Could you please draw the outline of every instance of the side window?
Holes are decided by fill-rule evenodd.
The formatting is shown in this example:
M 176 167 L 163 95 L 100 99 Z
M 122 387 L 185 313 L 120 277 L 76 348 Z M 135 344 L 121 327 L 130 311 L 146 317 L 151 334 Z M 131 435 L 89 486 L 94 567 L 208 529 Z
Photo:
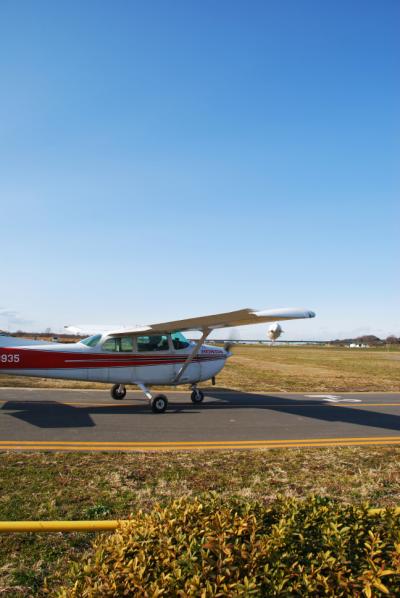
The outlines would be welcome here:
M 103 343 L 102 348 L 104 351 L 108 351 L 113 352 L 119 351 L 119 339 L 113 338 L 109 338 Z
M 133 350 L 133 341 L 132 337 L 122 337 L 120 340 L 120 348 L 121 352 L 132 352 Z
M 189 342 L 187 340 L 181 332 L 176 332 L 171 335 L 174 348 L 175 349 L 177 350 L 186 348 L 189 346 Z
M 137 347 L 139 352 L 154 351 L 168 351 L 169 348 L 168 343 L 168 339 L 167 335 L 153 335 L 151 336 L 143 336 L 137 337 Z
M 104 351 L 117 352 L 133 352 L 133 341 L 132 337 L 123 337 L 121 338 L 109 338 L 103 343 L 102 348 Z

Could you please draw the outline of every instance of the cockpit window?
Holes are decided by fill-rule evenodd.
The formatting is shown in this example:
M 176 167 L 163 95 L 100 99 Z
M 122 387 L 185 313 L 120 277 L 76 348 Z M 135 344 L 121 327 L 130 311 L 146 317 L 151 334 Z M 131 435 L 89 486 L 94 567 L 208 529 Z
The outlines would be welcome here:
M 119 351 L 119 343 L 116 342 L 120 340 L 119 339 L 113 338 L 109 338 L 103 343 L 102 348 L 103 351 L 110 351 L 114 352 Z
M 79 341 L 82 343 L 86 345 L 86 346 L 93 347 L 97 345 L 100 340 L 102 335 L 94 335 Z
M 190 343 L 189 342 L 181 332 L 175 332 L 171 335 L 174 348 L 178 350 L 183 349 L 188 347 Z
M 132 337 L 123 337 L 121 338 L 110 338 L 105 341 L 102 346 L 103 351 L 120 352 L 133 352 L 133 342 Z
M 131 337 L 121 337 L 120 342 L 120 348 L 121 352 L 132 352 L 133 350 L 133 338 Z
M 137 337 L 137 347 L 139 352 L 154 351 L 169 351 L 168 339 L 168 335 L 153 335 L 151 336 L 141 336 Z

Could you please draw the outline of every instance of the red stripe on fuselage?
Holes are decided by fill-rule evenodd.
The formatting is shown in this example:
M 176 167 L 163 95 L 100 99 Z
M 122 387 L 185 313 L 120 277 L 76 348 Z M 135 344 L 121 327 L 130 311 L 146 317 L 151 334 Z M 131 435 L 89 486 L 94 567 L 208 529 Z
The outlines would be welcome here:
M 12 348 L 0 348 L 0 370 L 37 369 L 67 369 L 113 367 L 133 367 L 155 365 L 166 365 L 183 363 L 189 355 L 168 354 L 146 355 L 123 353 L 108 354 L 104 353 L 87 353 L 83 351 L 69 352 L 62 352 L 51 350 L 33 350 L 14 347 Z M 194 362 L 210 361 L 224 359 L 224 352 L 216 352 L 212 354 L 199 355 L 194 358 Z

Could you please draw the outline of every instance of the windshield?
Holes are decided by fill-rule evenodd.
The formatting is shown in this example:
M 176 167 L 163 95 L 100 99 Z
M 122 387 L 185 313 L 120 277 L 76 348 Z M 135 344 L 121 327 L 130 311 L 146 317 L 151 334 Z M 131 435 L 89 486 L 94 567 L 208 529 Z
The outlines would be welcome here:
M 190 343 L 189 342 L 181 332 L 175 332 L 171 334 L 174 349 L 183 349 L 188 347 Z
M 82 343 L 87 346 L 92 347 L 96 346 L 102 337 L 102 335 L 94 335 L 79 341 Z

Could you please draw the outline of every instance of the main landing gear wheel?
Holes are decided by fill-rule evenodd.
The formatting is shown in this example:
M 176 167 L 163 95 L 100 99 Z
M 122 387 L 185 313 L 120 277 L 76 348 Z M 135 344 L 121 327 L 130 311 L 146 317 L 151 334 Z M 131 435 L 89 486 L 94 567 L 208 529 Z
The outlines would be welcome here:
M 126 390 L 125 386 L 119 384 L 115 384 L 111 389 L 111 395 L 113 399 L 118 400 L 123 400 L 126 395 Z
M 152 410 L 155 413 L 164 413 L 166 410 L 168 405 L 168 401 L 166 396 L 162 394 L 160 394 L 152 398 L 150 402 Z
M 204 398 L 204 392 L 198 389 L 195 389 L 191 394 L 191 399 L 193 403 L 200 403 L 202 402 Z

